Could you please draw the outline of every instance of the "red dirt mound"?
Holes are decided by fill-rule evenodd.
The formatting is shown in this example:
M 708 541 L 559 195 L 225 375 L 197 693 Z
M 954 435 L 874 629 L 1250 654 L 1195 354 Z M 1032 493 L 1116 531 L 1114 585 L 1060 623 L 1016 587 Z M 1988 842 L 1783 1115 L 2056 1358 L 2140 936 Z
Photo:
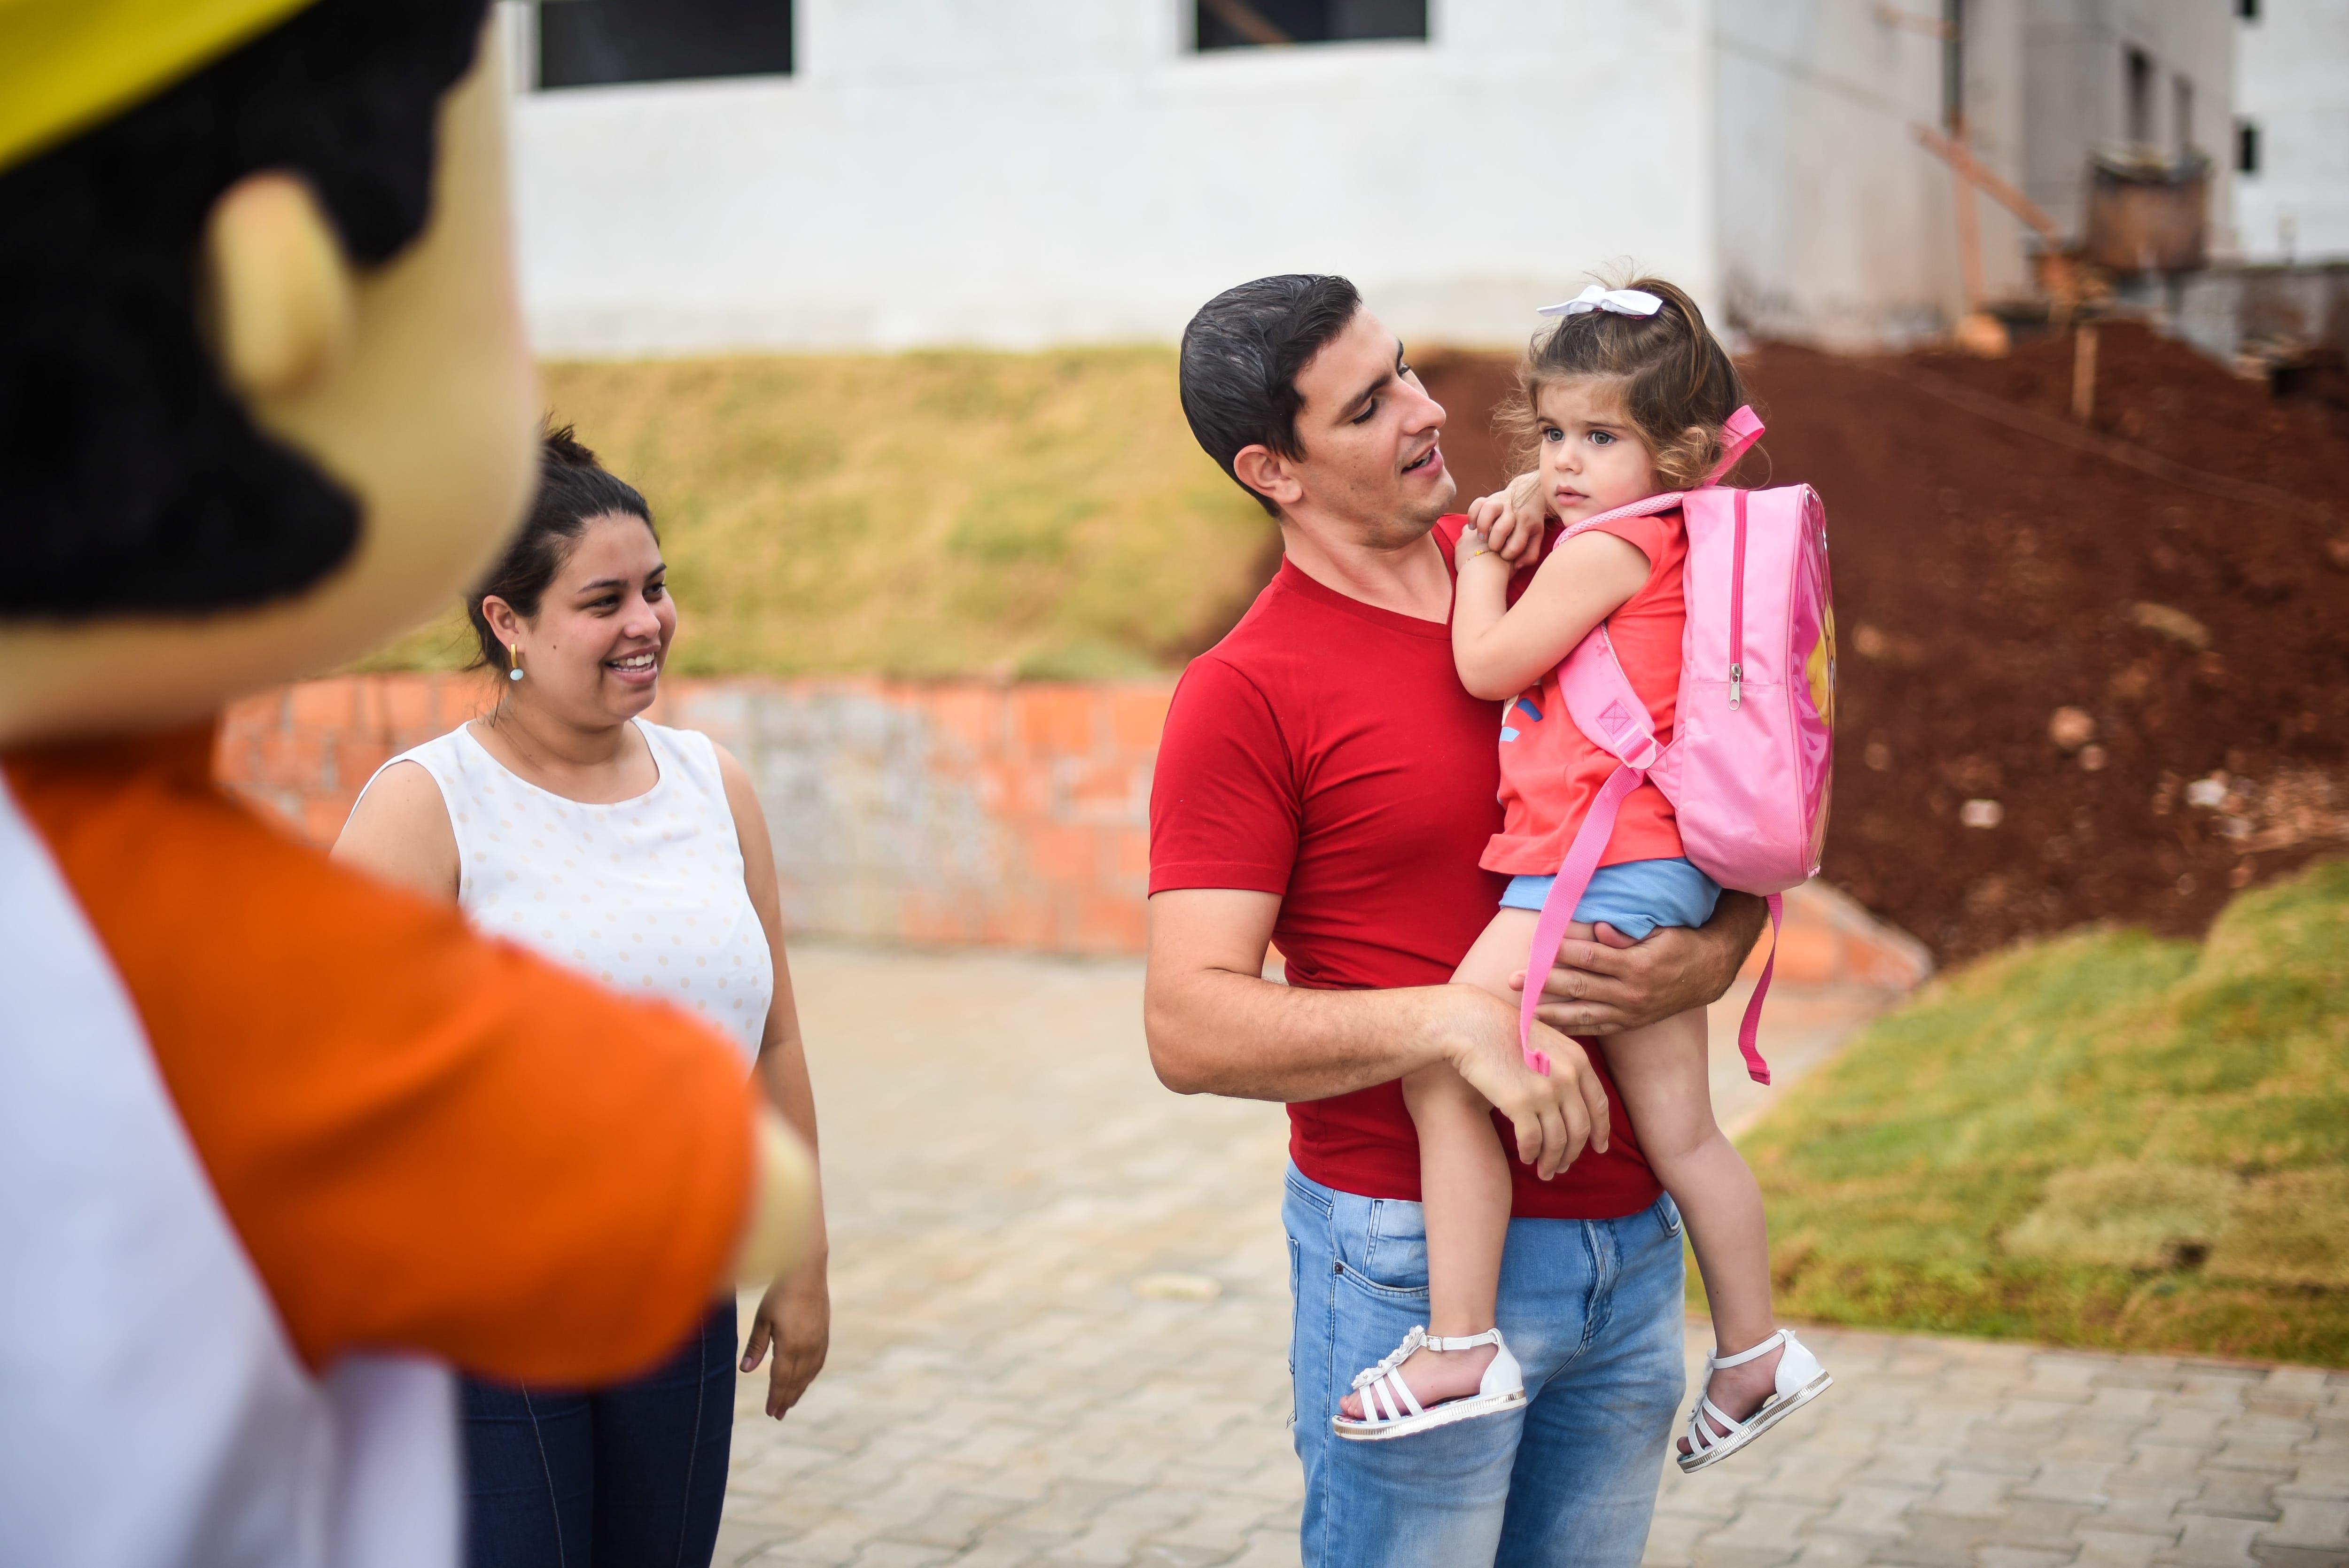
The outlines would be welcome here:
M 1828 507 L 1841 645 L 1837 799 L 1824 874 L 1951 960 L 2083 922 L 2125 921 L 2182 935 L 2200 931 L 2234 890 L 2349 844 L 2349 504 L 2333 497 L 2349 469 L 2349 438 L 2327 408 L 2289 403 L 2136 325 L 2107 324 L 2100 333 L 2096 412 L 2085 431 L 2069 418 L 2075 346 L 2055 336 L 1993 363 L 1933 354 L 1869 361 L 1771 345 L 1746 363 L 1770 435 L 1740 482 L 1811 482 Z M 1445 449 L 1468 495 L 1498 480 L 1502 455 L 1485 415 L 1511 386 L 1505 357 L 1439 354 L 1421 359 L 1432 392 L 1454 411 Z

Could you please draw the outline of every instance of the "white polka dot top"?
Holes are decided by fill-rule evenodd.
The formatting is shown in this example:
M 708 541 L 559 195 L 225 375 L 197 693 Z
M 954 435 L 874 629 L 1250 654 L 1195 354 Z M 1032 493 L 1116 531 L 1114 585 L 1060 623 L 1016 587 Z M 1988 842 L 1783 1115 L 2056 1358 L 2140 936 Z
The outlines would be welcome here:
M 740 846 L 724 792 L 714 744 L 704 735 L 636 720 L 658 769 L 657 783 L 644 795 L 612 804 L 579 803 L 538 788 L 507 770 L 464 726 L 392 759 L 418 763 L 435 779 L 449 810 L 460 857 L 460 903 L 474 924 L 624 991 L 651 994 L 682 1006 L 722 1030 L 755 1060 L 772 996 L 773 976 L 768 941 L 746 891 Z

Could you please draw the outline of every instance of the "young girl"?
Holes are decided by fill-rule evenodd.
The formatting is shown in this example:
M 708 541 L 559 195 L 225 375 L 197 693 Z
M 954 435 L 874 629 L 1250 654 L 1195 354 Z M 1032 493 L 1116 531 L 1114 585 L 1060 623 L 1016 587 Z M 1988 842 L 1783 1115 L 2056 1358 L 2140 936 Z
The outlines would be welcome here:
M 1617 763 L 1578 730 L 1559 695 L 1557 666 L 1602 621 L 1620 665 L 1668 740 L 1681 677 L 1686 532 L 1679 509 L 1606 522 L 1553 549 L 1510 603 L 1512 573 L 1537 555 L 1547 517 L 1568 526 L 1651 496 L 1700 485 L 1725 450 L 1723 426 L 1746 400 L 1738 372 L 1685 294 L 1662 280 L 1640 279 L 1626 289 L 1589 288 L 1532 343 L 1521 366 L 1518 418 L 1538 454 L 1538 470 L 1475 504 L 1457 544 L 1453 634 L 1458 674 L 1471 694 L 1508 702 L 1500 738 L 1504 828 L 1480 863 L 1513 877 L 1495 916 L 1454 976 L 1516 1004 L 1538 913 L 1579 826 Z M 1764 1218 L 1754 1178 L 1713 1120 L 1709 1100 L 1705 1015 L 1696 1009 L 1611 1039 L 1607 1057 L 1650 1164 L 1682 1212 L 1710 1294 L 1718 1347 L 1679 1449 L 1684 1470 L 1723 1459 L 1825 1388 L 1829 1379 L 1809 1350 L 1773 1325 Z M 1437 1066 L 1402 1080 L 1421 1146 L 1433 1337 L 1416 1329 L 1393 1356 L 1361 1375 L 1335 1423 L 1339 1435 L 1362 1440 L 1401 1436 L 1522 1406 L 1522 1378 L 1494 1323 L 1511 1182 L 1485 1102 L 1450 1068 Z M 1710 918 L 1722 889 L 1684 857 L 1672 807 L 1651 782 L 1629 796 L 1568 934 L 1588 940 L 1601 922 L 1635 942 L 1662 925 L 1699 926 Z

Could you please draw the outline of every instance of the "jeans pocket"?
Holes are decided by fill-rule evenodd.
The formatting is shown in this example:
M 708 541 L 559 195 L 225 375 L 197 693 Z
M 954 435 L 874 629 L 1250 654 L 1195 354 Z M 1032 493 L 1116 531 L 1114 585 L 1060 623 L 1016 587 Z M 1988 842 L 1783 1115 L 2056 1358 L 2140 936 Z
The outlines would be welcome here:
M 1683 1222 L 1676 1204 L 1669 1193 L 1661 1194 L 1651 1210 L 1662 1233 L 1669 1237 L 1680 1237 L 1683 1232 Z
M 1387 1283 L 1369 1276 L 1358 1269 L 1340 1262 L 1337 1266 L 1338 1275 L 1357 1291 L 1371 1297 L 1394 1305 L 1423 1310 L 1430 1298 L 1430 1293 L 1423 1269 L 1415 1282 Z
M 1418 1203 L 1392 1200 L 1370 1200 L 1365 1203 L 1360 1226 L 1336 1226 L 1340 1246 L 1338 1273 L 1360 1289 L 1381 1300 L 1404 1305 L 1424 1303 L 1428 1295 L 1428 1265 L 1423 1209 Z

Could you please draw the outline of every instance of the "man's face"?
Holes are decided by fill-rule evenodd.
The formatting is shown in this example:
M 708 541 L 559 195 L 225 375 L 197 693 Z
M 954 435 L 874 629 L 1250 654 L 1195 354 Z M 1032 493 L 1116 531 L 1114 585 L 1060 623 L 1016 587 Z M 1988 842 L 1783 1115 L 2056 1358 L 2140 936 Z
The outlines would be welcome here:
M 1366 310 L 1358 310 L 1348 326 L 1299 371 L 1296 385 L 1303 401 L 1295 424 L 1304 456 L 1287 464 L 1305 495 L 1288 511 L 1311 510 L 1345 528 L 1368 545 L 1392 547 L 1422 537 L 1445 511 L 1457 490 L 1438 444 L 1446 412 L 1426 392 L 1406 361 L 1399 340 Z

